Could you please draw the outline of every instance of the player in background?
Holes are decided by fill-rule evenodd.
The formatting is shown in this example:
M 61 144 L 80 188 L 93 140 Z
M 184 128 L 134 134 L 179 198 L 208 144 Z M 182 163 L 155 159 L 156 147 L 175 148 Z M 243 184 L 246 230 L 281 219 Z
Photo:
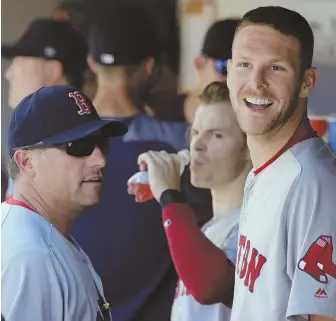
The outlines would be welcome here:
M 195 68 L 198 76 L 198 84 L 196 89 L 186 96 L 184 103 L 184 114 L 188 122 L 192 123 L 196 109 L 198 105 L 198 100 L 199 96 L 210 83 L 217 81 L 226 83 L 227 73 L 227 62 L 231 57 L 231 51 L 233 39 L 236 27 L 239 21 L 236 19 L 226 19 L 217 21 L 209 28 L 205 36 L 200 54 L 194 61 Z
M 237 257 L 235 289 L 231 320 L 285 321 L 290 320 L 330 321 L 336 319 L 336 217 L 335 212 L 336 158 L 324 141 L 312 129 L 307 116 L 307 104 L 309 96 L 317 80 L 317 70 L 312 65 L 314 42 L 313 32 L 308 23 L 300 14 L 283 7 L 258 7 L 245 14 L 237 29 L 233 44 L 232 59 L 229 64 L 227 81 L 233 106 L 241 129 L 246 133 L 254 170 L 247 177 L 239 227 L 239 248 Z
M 235 29 L 239 21 L 236 19 L 227 19 L 217 21 L 210 27 L 205 36 L 200 54 L 195 59 L 194 64 L 198 77 L 198 83 L 197 87 L 193 92 L 186 94 L 180 94 L 176 95 L 175 89 L 169 89 L 165 83 L 171 83 L 170 77 L 167 71 L 157 63 L 149 80 L 149 91 L 144 91 L 144 96 L 142 100 L 146 102 L 148 108 L 153 114 L 155 118 L 172 121 L 183 121 L 192 122 L 198 103 L 198 98 L 207 85 L 215 81 L 226 82 L 226 76 L 227 72 L 226 68 L 228 59 L 231 58 L 231 50 Z M 159 90 L 159 88 L 166 88 L 166 90 Z
M 81 90 L 84 80 L 84 74 L 87 67 L 86 59 L 87 53 L 87 47 L 85 39 L 78 31 L 71 26 L 70 22 L 62 21 L 55 21 L 47 18 L 34 20 L 16 43 L 12 45 L 2 45 L 1 56 L 12 59 L 11 66 L 5 71 L 5 77 L 9 84 L 9 91 L 8 106 L 14 109 L 24 97 L 34 92 L 43 86 L 62 85 L 69 84 Z M 13 192 L 13 182 L 9 178 L 7 194 L 6 197 L 11 197 Z
M 102 184 L 102 170 L 107 162 L 105 158 L 110 137 L 124 135 L 128 128 L 121 122 L 101 120 L 91 102 L 83 93 L 68 85 L 44 87 L 28 96 L 15 108 L 9 125 L 8 148 L 11 159 L 9 165 L 9 174 L 14 182 L 14 197 L 1 204 L 1 313 L 7 321 L 27 320 L 42 321 L 50 320 L 55 321 L 74 320 L 89 321 L 111 321 L 109 308 L 105 301 L 101 282 L 88 257 L 70 234 L 71 228 L 87 207 L 99 202 Z
M 245 182 L 247 176 L 252 167 L 246 142 L 246 136 L 240 129 L 230 102 L 228 90 L 225 83 L 215 82 L 206 87 L 200 98 L 200 103 L 190 130 L 191 181 L 194 186 L 211 189 L 213 199 L 214 217 L 200 229 L 197 224 L 193 212 L 180 190 L 179 165 L 174 156 L 164 152 L 149 152 L 139 156 L 139 162 L 143 171 L 145 163 L 148 170 L 151 189 L 154 195 L 163 208 L 163 222 L 175 268 L 179 276 L 172 312 L 171 321 L 207 320 L 216 321 L 230 320 L 230 316 L 233 293 L 238 236 L 238 226 Z M 135 191 L 129 190 L 130 195 Z
M 91 26 L 89 36 L 89 65 L 97 77 L 98 89 L 94 101 L 100 116 L 106 119 L 120 119 L 130 127 L 126 136 L 113 139 L 111 143 L 111 152 L 108 156 L 103 187 L 103 197 L 100 204 L 91 208 L 74 229 L 73 234 L 91 258 L 94 265 L 102 279 L 106 297 L 111 306 L 113 321 L 147 321 L 169 321 L 177 278 L 170 255 L 160 217 L 161 209 L 155 200 L 139 205 L 127 193 L 127 180 L 138 171 L 137 160 L 139 154 L 152 150 L 175 152 L 186 147 L 186 135 L 187 123 L 161 122 L 140 112 L 135 103 L 155 65 L 155 57 L 159 48 L 155 28 L 152 27 L 152 23 L 142 11 L 136 8 L 116 8 Z
M 64 21 L 56 21 L 47 18 L 45 19 L 37 19 L 30 24 L 17 42 L 13 45 L 2 45 L 1 56 L 12 59 L 12 63 L 5 73 L 5 77 L 9 83 L 9 99 L 8 104 L 11 108 L 15 108 L 23 98 L 44 86 L 61 85 L 68 84 L 76 88 L 81 89 L 84 81 L 84 73 L 87 66 L 86 62 L 87 48 L 85 39 L 77 30 L 72 27 L 70 22 Z
M 159 115 L 163 118 L 168 118 L 164 115 L 168 113 L 177 115 L 181 114 L 177 119 L 184 119 L 190 124 L 193 120 L 195 112 L 199 102 L 199 96 L 210 83 L 217 81 L 226 83 L 227 72 L 226 68 L 228 59 L 231 58 L 231 50 L 235 29 L 239 21 L 236 19 L 227 19 L 217 21 L 210 27 L 205 36 L 200 54 L 194 62 L 198 77 L 198 86 L 193 92 L 176 96 L 172 99 L 168 100 L 170 109 L 166 108 L 167 104 L 161 105 L 155 109 L 155 115 Z M 191 205 L 198 219 L 200 227 L 213 216 L 212 201 L 210 190 L 206 189 L 201 190 L 190 184 L 190 168 L 186 167 L 181 179 L 182 185 L 182 192 L 187 196 L 189 205 Z
M 228 59 L 231 58 L 231 50 L 235 29 L 239 21 L 236 19 L 227 19 L 217 21 L 210 27 L 205 36 L 200 55 L 195 59 L 194 63 L 198 77 L 198 85 L 196 89 L 187 95 L 181 95 L 176 97 L 176 101 L 171 104 L 171 108 L 174 108 L 174 113 L 178 113 L 179 110 L 183 112 L 181 119 L 186 119 L 188 123 L 192 123 L 197 106 L 199 102 L 199 96 L 210 83 L 217 81 L 226 83 L 227 71 L 226 67 Z M 210 190 L 201 190 L 188 183 L 190 180 L 190 168 L 187 167 L 182 176 L 182 192 L 188 196 L 188 203 L 196 214 L 200 226 L 213 217 L 213 210 L 211 205 L 212 201 Z M 166 110 L 165 106 L 161 106 L 160 113 L 163 114 L 171 111 Z M 160 112 L 158 108 L 156 115 Z

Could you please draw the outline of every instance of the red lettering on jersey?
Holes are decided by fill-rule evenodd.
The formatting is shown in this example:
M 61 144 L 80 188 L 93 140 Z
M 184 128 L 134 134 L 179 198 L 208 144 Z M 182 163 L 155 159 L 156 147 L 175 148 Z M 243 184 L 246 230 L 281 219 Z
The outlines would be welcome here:
M 77 91 L 76 92 L 70 93 L 69 92 L 69 97 L 74 98 L 76 103 L 76 104 L 79 108 L 78 114 L 82 115 L 91 113 L 91 110 L 89 105 L 87 101 L 85 96 L 81 93 Z
M 242 263 L 240 268 L 240 272 L 239 275 L 240 279 L 244 278 L 246 274 L 248 263 L 248 257 L 250 249 L 250 241 L 247 241 L 244 254 L 243 253 L 243 258 Z
M 237 256 L 237 262 L 236 269 L 240 279 L 244 279 L 244 285 L 248 288 L 251 293 L 253 293 L 255 283 L 257 279 L 260 275 L 262 267 L 266 263 L 267 259 L 263 255 L 259 254 L 257 249 L 252 248 L 251 252 L 251 256 L 249 258 L 250 250 L 251 245 L 249 240 L 246 240 L 246 236 L 240 236 L 239 243 L 239 248 Z M 240 265 L 240 261 L 243 249 L 244 249 L 243 258 Z
M 252 250 L 252 254 L 249 262 L 247 272 L 245 277 L 244 284 L 246 286 L 248 286 L 250 292 L 253 293 L 255 281 L 260 275 L 261 269 L 266 262 L 267 261 L 265 257 L 263 255 L 259 254 L 257 250 L 253 248 Z M 257 264 L 256 265 L 256 260 L 257 256 L 258 258 Z
M 312 277 L 317 281 L 324 284 L 328 283 L 328 275 L 336 279 L 336 264 L 332 260 L 333 252 L 333 248 L 332 237 L 330 236 L 320 235 L 316 240 L 309 248 L 303 258 L 299 260 L 298 267 L 300 270 L 308 274 Z
M 236 266 L 239 266 L 240 262 L 241 254 L 242 249 L 245 247 L 246 239 L 246 237 L 244 236 L 240 236 L 239 243 L 239 249 L 237 255 L 237 262 Z M 238 271 L 237 272 L 238 274 Z

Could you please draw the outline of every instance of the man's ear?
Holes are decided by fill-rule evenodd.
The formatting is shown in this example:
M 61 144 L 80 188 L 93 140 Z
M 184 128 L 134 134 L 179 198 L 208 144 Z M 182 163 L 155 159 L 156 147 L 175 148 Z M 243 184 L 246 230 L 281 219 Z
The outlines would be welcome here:
M 304 74 L 302 84 L 299 95 L 300 98 L 307 98 L 312 90 L 314 88 L 318 78 L 318 71 L 316 67 L 312 67 L 308 69 L 307 69 Z
M 31 178 L 35 176 L 36 172 L 33 165 L 32 160 L 32 156 L 30 152 L 26 150 L 20 149 L 16 151 L 13 157 L 16 163 L 20 169 L 20 172 L 27 176 Z
M 194 65 L 197 71 L 198 71 L 202 70 L 206 62 L 206 58 L 203 56 L 200 56 L 196 57 L 194 61 Z
M 87 63 L 91 71 L 95 74 L 96 74 L 96 63 L 91 55 L 88 55 L 87 58 Z

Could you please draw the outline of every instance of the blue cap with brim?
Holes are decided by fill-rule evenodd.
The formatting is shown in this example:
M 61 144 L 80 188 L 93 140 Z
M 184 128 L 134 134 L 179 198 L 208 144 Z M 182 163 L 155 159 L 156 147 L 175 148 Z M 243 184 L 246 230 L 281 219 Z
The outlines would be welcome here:
M 12 157 L 16 149 L 35 145 L 52 144 L 75 141 L 101 129 L 103 134 L 107 137 L 112 137 L 121 136 L 127 133 L 128 129 L 126 125 L 119 121 L 111 119 L 107 120 L 101 120 L 90 99 L 82 92 L 68 85 L 58 86 L 44 87 L 23 99 L 13 112 L 9 125 L 8 142 L 8 146 L 10 157 Z

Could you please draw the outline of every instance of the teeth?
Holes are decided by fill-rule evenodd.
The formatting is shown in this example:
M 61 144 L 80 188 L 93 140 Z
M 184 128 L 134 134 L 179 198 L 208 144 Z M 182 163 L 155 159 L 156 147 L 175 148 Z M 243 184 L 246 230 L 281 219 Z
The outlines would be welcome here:
M 273 103 L 273 101 L 269 99 L 253 98 L 248 97 L 247 99 L 246 97 L 246 101 L 252 104 L 257 105 L 268 105 Z

